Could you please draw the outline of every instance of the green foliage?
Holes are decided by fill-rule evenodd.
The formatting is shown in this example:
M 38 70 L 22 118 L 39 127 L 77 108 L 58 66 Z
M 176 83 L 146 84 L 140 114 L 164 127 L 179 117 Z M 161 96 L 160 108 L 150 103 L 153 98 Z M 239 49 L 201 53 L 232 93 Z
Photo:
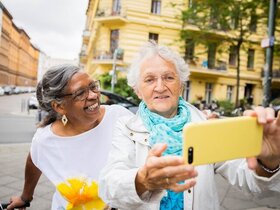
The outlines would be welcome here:
M 220 112 L 221 110 L 224 114 L 222 115 L 227 116 L 232 116 L 232 112 L 234 109 L 234 104 L 227 100 L 222 100 L 218 101 Z
M 216 0 L 193 0 L 187 9 L 182 11 L 181 19 L 183 22 L 183 26 L 181 32 L 181 39 L 186 42 L 186 46 L 190 40 L 196 43 L 204 44 L 207 50 L 212 45 L 216 45 L 218 49 L 222 49 L 218 47 L 225 43 L 236 47 L 237 53 L 236 95 L 236 101 L 235 99 L 236 106 L 238 106 L 240 79 L 240 51 L 245 48 L 244 42 L 251 44 L 250 40 L 248 39 L 250 35 L 255 33 L 255 29 L 259 23 L 266 25 L 267 24 L 267 20 L 269 4 L 267 1 L 259 0 L 222 0 L 224 1 Z M 230 31 L 234 31 L 235 36 L 228 36 Z M 222 47 L 223 51 L 228 51 L 229 49 Z M 193 26 L 198 27 L 195 30 Z M 225 32 L 223 33 L 216 33 L 218 32 Z M 187 27 L 191 25 L 193 27 Z
M 114 87 L 114 92 L 126 98 L 129 98 L 136 103 L 139 103 L 140 101 L 140 100 L 134 92 L 134 91 L 127 83 L 127 79 L 125 78 L 118 78 L 117 82 Z M 102 89 L 111 91 L 111 80 L 112 76 L 107 73 L 99 76 L 98 78 L 101 82 Z

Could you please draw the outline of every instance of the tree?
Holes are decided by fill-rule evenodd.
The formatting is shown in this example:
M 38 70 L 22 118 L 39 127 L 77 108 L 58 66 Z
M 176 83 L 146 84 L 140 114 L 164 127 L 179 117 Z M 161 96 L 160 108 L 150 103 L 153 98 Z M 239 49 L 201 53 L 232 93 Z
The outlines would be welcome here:
M 186 40 L 191 40 L 196 43 L 201 43 L 208 47 L 208 51 L 213 46 L 217 47 L 226 42 L 233 46 L 232 51 L 233 49 L 236 53 L 236 95 L 235 105 L 238 106 L 239 102 L 240 71 L 240 51 L 245 48 L 244 43 L 255 44 L 249 39 L 252 34 L 256 33 L 257 27 L 259 23 L 266 25 L 267 21 L 268 1 L 260 0 L 222 0 L 224 1 L 216 0 L 189 0 L 189 5 L 187 9 L 182 11 L 182 15 L 181 17 L 184 25 L 181 31 L 181 39 Z
M 134 92 L 134 90 L 129 86 L 128 86 L 126 78 L 118 78 L 117 82 L 115 85 L 115 93 L 116 93 L 126 98 L 132 98 L 133 101 L 139 104 L 140 100 L 136 95 Z M 111 90 L 111 82 L 112 76 L 108 73 L 98 76 L 100 77 L 97 78 L 101 81 L 101 85 L 103 89 L 107 90 Z

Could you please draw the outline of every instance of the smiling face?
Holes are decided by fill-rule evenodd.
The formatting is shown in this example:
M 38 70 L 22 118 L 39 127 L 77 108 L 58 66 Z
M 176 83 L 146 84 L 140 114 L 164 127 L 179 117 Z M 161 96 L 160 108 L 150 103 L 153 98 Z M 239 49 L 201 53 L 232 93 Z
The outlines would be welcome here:
M 142 64 L 140 68 L 140 76 L 138 84 L 136 90 L 137 96 L 141 99 L 146 103 L 149 110 L 158 114 L 164 117 L 169 118 L 173 117 L 177 114 L 178 102 L 179 97 L 181 93 L 182 87 L 178 74 L 173 63 L 167 61 L 157 55 L 146 59 Z
M 94 124 L 99 123 L 101 120 L 102 116 L 100 108 L 100 92 L 94 92 L 90 90 L 87 98 L 83 100 L 75 100 L 71 95 L 64 97 L 63 109 L 68 119 L 71 124 L 77 124 L 75 125 L 80 126 L 83 124 L 90 127 Z M 89 86 L 93 81 L 89 76 L 89 75 L 84 72 L 79 72 L 73 75 L 73 76 L 67 85 L 65 92 L 66 94 L 73 93 L 78 93 L 82 90 L 89 87 Z

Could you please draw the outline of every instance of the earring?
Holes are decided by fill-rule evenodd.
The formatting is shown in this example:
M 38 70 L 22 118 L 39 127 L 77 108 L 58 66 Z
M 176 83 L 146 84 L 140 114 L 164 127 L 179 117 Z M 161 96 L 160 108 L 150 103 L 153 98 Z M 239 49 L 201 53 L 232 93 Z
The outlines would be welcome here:
M 67 115 L 63 115 L 61 119 L 62 122 L 64 126 L 67 124 L 68 120 L 66 116 Z

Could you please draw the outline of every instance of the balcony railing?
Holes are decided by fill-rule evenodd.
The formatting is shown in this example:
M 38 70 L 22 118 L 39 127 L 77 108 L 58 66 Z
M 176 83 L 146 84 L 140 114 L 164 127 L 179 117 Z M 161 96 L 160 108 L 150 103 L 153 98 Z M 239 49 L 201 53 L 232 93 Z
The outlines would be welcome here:
M 276 79 L 280 78 L 280 69 L 276 70 L 273 70 L 272 73 L 272 78 L 278 78 Z M 263 78 L 264 76 L 264 70 L 262 70 L 261 75 Z
M 96 13 L 96 17 L 105 17 L 116 16 L 120 16 L 124 17 L 126 15 L 126 11 L 123 9 L 118 10 L 104 9 L 99 9 Z
M 192 58 L 194 59 L 186 59 L 186 61 L 189 65 L 193 67 L 205 69 L 210 70 L 223 71 L 227 71 L 228 65 L 226 62 L 217 60 L 215 63 L 215 66 L 211 67 L 210 68 L 209 64 L 207 60 L 205 60 L 201 62 L 199 62 L 197 58 Z
M 113 60 L 113 53 L 109 52 L 103 52 L 105 51 L 99 52 L 101 51 L 97 52 L 96 52 L 93 57 L 93 59 L 98 60 Z M 116 59 L 119 60 L 123 60 L 123 53 L 122 53 L 118 55 L 117 55 Z

